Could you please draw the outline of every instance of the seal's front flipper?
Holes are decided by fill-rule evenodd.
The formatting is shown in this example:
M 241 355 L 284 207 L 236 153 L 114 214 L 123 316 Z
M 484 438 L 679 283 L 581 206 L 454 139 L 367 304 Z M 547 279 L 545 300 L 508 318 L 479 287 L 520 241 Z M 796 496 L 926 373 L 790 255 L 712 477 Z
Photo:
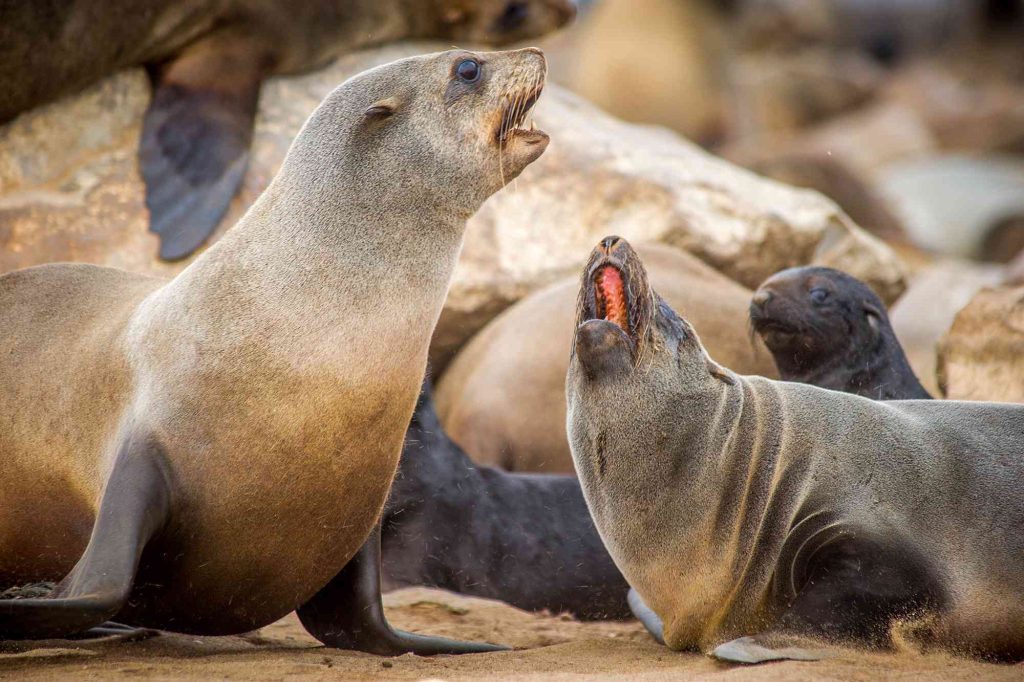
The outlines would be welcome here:
M 83 555 L 72 570 L 47 597 L 0 599 L 0 639 L 44 639 L 69 637 L 102 625 L 120 611 L 129 596 L 138 563 L 145 545 L 163 525 L 169 514 L 169 489 L 162 456 L 158 446 L 146 442 L 138 444 L 131 441 L 119 453 L 107 484 L 90 540 Z
M 380 588 L 380 528 L 379 522 L 364 545 L 337 576 L 297 611 L 300 620 L 309 633 L 328 646 L 362 651 L 382 655 L 401 655 L 407 653 L 422 655 L 478 653 L 507 650 L 507 647 L 483 643 L 466 642 L 415 634 L 393 629 L 387 621 L 383 609 Z
M 663 633 L 663 623 L 656 613 L 645 603 L 637 591 L 631 587 L 627 595 L 627 601 L 631 611 L 636 618 L 641 622 L 656 641 L 664 646 L 665 643 Z
M 145 115 L 140 150 L 140 165 L 146 188 L 146 203 L 150 213 L 150 230 L 160 235 L 160 258 L 174 260 L 186 257 L 207 240 L 223 217 L 242 180 L 247 165 L 260 86 L 269 63 L 266 55 L 242 39 L 216 34 L 191 46 L 175 60 L 150 69 L 155 91 L 150 106 Z
M 727 662 L 743 664 L 753 664 L 784 660 L 813 661 L 821 660 L 833 656 L 827 648 L 814 646 L 802 638 L 775 633 L 766 633 L 755 636 L 739 638 L 718 646 L 710 653 L 714 658 Z

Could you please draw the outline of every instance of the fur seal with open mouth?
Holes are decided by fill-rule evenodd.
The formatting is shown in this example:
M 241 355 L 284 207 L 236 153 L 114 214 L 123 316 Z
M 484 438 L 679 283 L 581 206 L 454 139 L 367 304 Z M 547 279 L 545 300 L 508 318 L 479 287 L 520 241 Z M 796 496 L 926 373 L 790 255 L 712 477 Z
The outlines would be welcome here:
M 626 578 L 664 625 L 664 641 L 673 649 L 702 649 L 725 661 L 751 663 L 785 658 L 812 659 L 827 655 L 828 642 L 890 647 L 894 628 L 906 639 L 942 646 L 959 653 L 1014 659 L 1024 658 L 1024 504 L 1024 405 L 921 400 L 881 402 L 807 385 L 739 375 L 719 366 L 707 354 L 693 329 L 651 290 L 641 261 L 625 241 L 610 236 L 594 251 L 581 283 L 576 338 L 567 380 L 568 426 L 572 451 L 588 505 L 607 548 Z
M 534 48 L 500 53 L 445 52 L 399 60 L 350 78 L 325 99 L 306 121 L 273 182 L 227 235 L 170 282 L 91 265 L 50 265 L 0 276 L 0 457 L 6 468 L 0 483 L 0 586 L 62 578 L 49 597 L 0 601 L 0 638 L 58 638 L 87 630 L 113 617 L 124 624 L 197 634 L 233 634 L 267 625 L 295 609 L 305 627 L 324 644 L 384 654 L 484 651 L 495 648 L 397 632 L 385 621 L 379 595 L 379 519 L 425 370 L 428 347 L 460 249 L 466 221 L 488 197 L 544 153 L 548 135 L 522 127 L 547 75 L 543 53 Z
M 0 2 L 0 124 L 24 111 L 79 90 L 122 68 L 145 64 L 154 84 L 153 98 L 145 116 L 139 155 L 152 231 L 160 235 L 160 257 L 171 260 L 187 257 L 209 237 L 223 216 L 242 181 L 247 162 L 261 84 L 268 77 L 312 70 L 347 52 L 401 39 L 432 38 L 498 46 L 542 35 L 570 22 L 576 10 L 572 0 L 273 0 L 173 0 L 76 0 L 61 2 Z
M 598 537 L 576 476 L 513 474 L 489 467 L 477 467 L 443 430 L 433 406 L 431 386 L 428 379 L 417 404 L 394 483 L 382 518 L 383 580 L 385 589 L 422 585 L 498 600 L 526 610 L 568 613 L 582 620 L 626 619 L 631 615 L 626 600 L 628 586 Z
M 889 321 L 884 304 L 865 283 L 841 271 L 827 267 L 807 266 L 784 270 L 768 278 L 753 295 L 749 309 L 750 323 L 772 353 L 782 379 L 851 393 L 878 400 L 931 398 L 914 374 Z
M 461 350 L 437 383 L 437 408 L 448 433 L 476 462 L 517 472 L 574 473 L 565 427 L 564 383 L 574 330 L 574 304 L 579 286 L 575 277 L 569 277 L 528 296 L 495 318 Z M 637 244 L 651 279 L 669 302 L 690 312 L 692 321 L 722 363 L 740 373 L 777 377 L 773 359 L 758 339 L 750 340 L 744 320 L 752 292 L 687 252 L 662 244 Z

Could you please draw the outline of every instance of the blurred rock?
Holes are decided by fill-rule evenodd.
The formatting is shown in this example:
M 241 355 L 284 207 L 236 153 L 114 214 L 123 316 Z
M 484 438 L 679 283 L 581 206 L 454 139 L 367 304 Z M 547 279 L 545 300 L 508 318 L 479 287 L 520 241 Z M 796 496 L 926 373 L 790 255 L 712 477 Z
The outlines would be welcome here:
M 1021 83 L 1003 78 L 999 72 L 983 73 L 985 65 L 975 65 L 964 73 L 955 70 L 949 60 L 930 60 L 898 72 L 886 87 L 886 99 L 910 108 L 919 114 L 942 149 L 976 152 L 1005 152 L 1024 153 L 1024 88 Z
M 601 0 L 586 14 L 577 30 L 577 54 L 573 55 L 573 73 L 568 83 L 572 89 L 604 110 L 627 121 L 665 125 L 700 143 L 718 141 L 726 127 L 725 18 L 704 0 L 646 0 L 639 5 L 635 0 Z
M 942 340 L 939 352 L 939 367 L 940 383 L 947 398 L 966 400 L 986 400 L 1010 402 L 1024 402 L 1024 286 L 984 289 L 957 315 L 952 327 Z
M 727 72 L 730 83 L 730 138 L 745 139 L 799 130 L 842 114 L 867 102 L 883 83 L 882 70 L 858 54 L 840 53 L 822 48 L 808 48 L 794 54 L 750 53 L 738 56 L 731 62 Z M 680 108 L 687 106 L 686 101 L 679 101 Z M 683 100 L 686 94 L 681 92 L 678 99 Z
M 907 290 L 889 311 L 890 320 L 914 370 L 927 390 L 934 395 L 940 395 L 936 369 L 937 344 L 950 328 L 958 312 L 983 288 L 997 285 L 1002 280 L 1003 274 L 1001 268 L 964 261 L 947 259 L 921 268 L 910 277 Z
M 1005 283 L 1009 285 L 1024 285 L 1024 250 L 1007 266 L 1005 273 Z
M 784 267 L 812 262 L 838 266 L 869 282 L 886 301 L 903 291 L 903 268 L 888 248 L 856 226 L 835 204 L 814 192 L 790 188 L 743 171 L 667 131 L 624 124 L 565 91 L 552 85 L 538 106 L 537 121 L 553 138 L 548 152 L 517 181 L 491 199 L 470 222 L 463 253 L 437 333 L 432 361 L 439 364 L 486 321 L 526 293 L 573 271 L 599 238 L 613 232 L 637 241 L 660 241 L 683 248 L 750 288 Z M 156 241 L 149 232 L 135 153 L 141 117 L 149 96 L 147 81 L 139 70 L 116 76 L 80 95 L 20 117 L 0 132 L 0 272 L 56 260 L 85 261 L 167 276 L 185 266 L 156 261 Z M 327 69 L 303 77 L 272 80 L 263 88 L 250 165 L 243 185 L 219 231 L 234 222 L 272 179 L 297 129 L 320 100 L 347 76 L 377 64 L 438 47 L 414 44 L 380 49 L 345 57 Z
M 1019 251 L 1021 236 L 1019 222 L 1024 216 L 1024 160 L 1008 156 L 991 155 L 980 157 L 951 155 L 920 158 L 894 163 L 878 174 L 879 187 L 900 217 L 908 235 L 918 246 L 940 253 L 963 258 L 979 258 L 999 262 L 1008 262 Z

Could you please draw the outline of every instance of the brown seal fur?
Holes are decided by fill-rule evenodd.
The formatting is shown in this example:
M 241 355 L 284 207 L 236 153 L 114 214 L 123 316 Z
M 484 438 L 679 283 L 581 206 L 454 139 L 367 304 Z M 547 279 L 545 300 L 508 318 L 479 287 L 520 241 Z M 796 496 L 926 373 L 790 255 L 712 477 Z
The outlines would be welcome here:
M 542 52 L 532 49 L 500 53 L 447 52 L 405 59 L 367 71 L 341 84 L 310 116 L 269 187 L 221 241 L 170 282 L 87 265 L 47 265 L 0 276 L 0 458 L 6 465 L 0 484 L 0 579 L 5 585 L 64 577 L 50 598 L 0 601 L 0 638 L 68 636 L 115 616 L 124 623 L 192 633 L 225 634 L 252 630 L 297 609 L 304 624 L 325 643 L 385 653 L 463 651 L 465 647 L 396 633 L 386 626 L 379 602 L 379 535 L 372 531 L 384 504 L 426 365 L 427 349 L 461 244 L 466 219 L 494 192 L 544 152 L 547 135 L 519 128 L 541 89 L 547 68 Z
M 300 72 L 320 66 L 344 53 L 395 40 L 425 37 L 498 46 L 541 35 L 568 23 L 576 13 L 572 0 L 249 0 L 71 0 L 63 2 L 3 2 L 0 10 L 0 124 L 28 109 L 81 89 L 118 70 L 145 64 L 154 82 L 153 99 L 145 117 L 140 148 L 140 158 L 152 228 L 161 237 L 161 258 L 184 258 L 206 240 L 222 218 L 244 175 L 261 82 L 270 76 Z
M 528 297 L 499 316 L 466 345 L 442 377 L 437 389 L 437 408 L 448 433 L 477 462 L 521 472 L 574 473 L 565 430 L 564 380 L 573 334 L 573 305 L 578 287 L 577 278 L 568 278 Z M 638 245 L 656 288 L 675 306 L 686 311 L 718 359 L 740 373 L 777 376 L 771 356 L 758 339 L 751 344 L 743 321 L 752 292 L 688 254 L 668 246 Z
M 617 566 L 664 623 L 664 639 L 673 649 L 703 649 L 726 661 L 745 662 L 827 656 L 827 641 L 891 648 L 894 627 L 903 641 L 920 641 L 965 653 L 1017 659 L 1024 657 L 1024 509 L 1024 405 L 918 400 L 882 402 L 807 385 L 738 375 L 711 360 L 694 331 L 647 285 L 641 261 L 625 242 L 611 237 L 596 250 L 583 275 L 574 353 L 567 378 L 569 435 L 584 494 L 599 531 Z M 628 309 L 625 321 L 611 312 Z

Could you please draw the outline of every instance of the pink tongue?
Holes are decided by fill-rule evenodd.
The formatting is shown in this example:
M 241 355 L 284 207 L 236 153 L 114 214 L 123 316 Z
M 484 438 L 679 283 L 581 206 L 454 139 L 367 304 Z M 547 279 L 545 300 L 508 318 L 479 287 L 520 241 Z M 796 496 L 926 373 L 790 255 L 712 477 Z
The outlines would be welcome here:
M 628 333 L 628 316 L 622 278 L 620 273 L 615 267 L 607 266 L 598 273 L 598 283 L 605 301 L 606 313 L 605 319 L 614 323 Z

